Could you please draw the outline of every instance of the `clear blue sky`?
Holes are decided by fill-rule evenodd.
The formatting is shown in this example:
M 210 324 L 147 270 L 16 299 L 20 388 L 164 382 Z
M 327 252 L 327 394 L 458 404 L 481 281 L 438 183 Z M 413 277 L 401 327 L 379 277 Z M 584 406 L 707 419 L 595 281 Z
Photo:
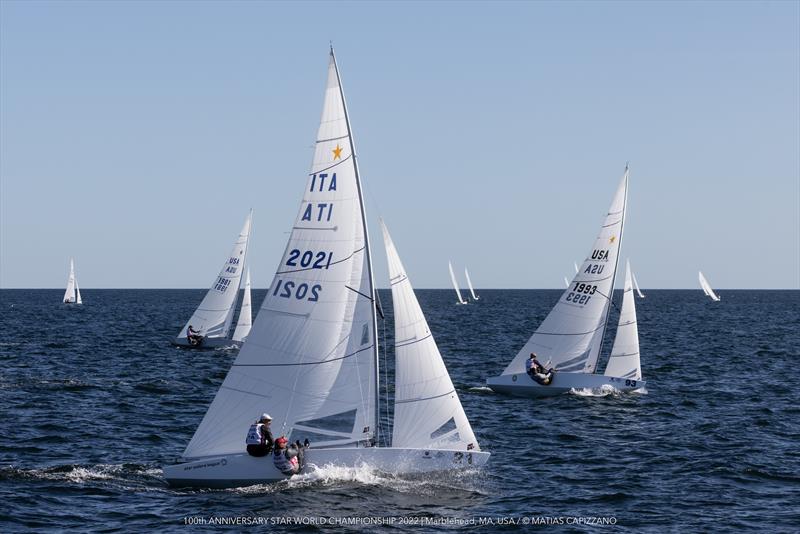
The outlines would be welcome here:
M 476 287 L 557 288 L 590 249 L 627 160 L 632 172 L 623 250 L 644 288 L 697 288 L 697 269 L 702 269 L 716 288 L 800 288 L 800 10 L 798 2 L 567 2 L 561 3 L 485 2 L 284 2 L 18 2 L 0 1 L 0 287 L 64 287 L 69 257 L 74 255 L 82 288 L 210 287 L 250 207 L 255 208 L 251 253 L 254 287 L 266 287 L 273 277 L 301 198 L 321 110 L 329 40 L 336 47 L 361 165 L 379 286 L 387 287 L 385 260 L 376 216 L 384 216 L 415 287 L 448 287 L 447 260 L 469 268 Z

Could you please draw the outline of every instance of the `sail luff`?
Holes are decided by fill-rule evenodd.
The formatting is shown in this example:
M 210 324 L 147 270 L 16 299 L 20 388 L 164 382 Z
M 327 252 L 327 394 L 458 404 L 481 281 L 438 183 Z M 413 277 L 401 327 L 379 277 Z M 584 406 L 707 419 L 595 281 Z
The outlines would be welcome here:
M 375 442 L 379 443 L 380 419 L 380 388 L 379 349 L 377 339 L 377 313 L 375 299 L 375 288 L 368 228 L 357 155 L 345 97 L 333 46 L 331 44 L 330 51 L 336 74 L 349 140 L 350 148 L 353 159 L 355 178 L 361 212 L 361 217 L 364 235 L 370 294 L 370 298 L 372 302 L 371 309 L 373 328 L 374 379 L 375 415 Z

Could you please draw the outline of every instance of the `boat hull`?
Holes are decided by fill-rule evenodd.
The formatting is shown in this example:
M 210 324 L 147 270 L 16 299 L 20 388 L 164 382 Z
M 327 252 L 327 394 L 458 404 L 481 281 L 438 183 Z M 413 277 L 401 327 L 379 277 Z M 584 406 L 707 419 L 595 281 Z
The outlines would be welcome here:
M 312 473 L 315 467 L 331 466 L 353 468 L 365 465 L 376 471 L 397 474 L 408 474 L 455 470 L 485 465 L 491 453 L 480 451 L 372 447 L 374 448 L 345 448 L 307 449 L 305 453 L 305 466 L 301 474 Z M 245 453 L 207 458 L 163 467 L 164 477 L 172 487 L 195 487 L 228 488 L 275 482 L 289 478 L 274 467 L 271 455 L 263 457 L 253 457 Z
M 620 391 L 627 392 L 645 387 L 645 381 L 596 374 L 556 372 L 550 385 L 540 385 L 525 373 L 503 375 L 487 379 L 487 386 L 496 392 L 528 397 L 545 397 L 558 395 L 568 392 L 573 389 L 595 389 L 604 386 L 611 386 Z
M 242 343 L 241 341 L 235 341 L 229 338 L 218 337 L 210 338 L 205 338 L 199 346 L 195 345 L 190 345 L 188 341 L 184 336 L 180 338 L 174 338 L 170 341 L 172 345 L 185 348 L 198 349 L 204 349 L 233 348 L 240 348 Z

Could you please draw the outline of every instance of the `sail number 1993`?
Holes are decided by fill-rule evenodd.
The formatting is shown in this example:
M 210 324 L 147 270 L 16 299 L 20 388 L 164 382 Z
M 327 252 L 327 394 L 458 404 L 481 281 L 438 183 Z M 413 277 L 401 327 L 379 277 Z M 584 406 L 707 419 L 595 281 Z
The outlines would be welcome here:
M 565 298 L 566 301 L 581 305 L 588 303 L 592 295 L 596 292 L 597 286 L 580 282 L 576 282 L 575 285 Z

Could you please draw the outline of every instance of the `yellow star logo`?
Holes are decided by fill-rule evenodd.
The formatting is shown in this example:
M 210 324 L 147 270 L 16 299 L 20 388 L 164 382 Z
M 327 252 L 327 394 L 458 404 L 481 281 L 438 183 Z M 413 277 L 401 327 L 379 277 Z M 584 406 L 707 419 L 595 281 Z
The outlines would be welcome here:
M 612 245 L 615 241 L 616 240 L 616 236 L 611 236 L 609 240 L 609 241 Z
M 337 147 L 334 149 L 333 150 L 334 157 L 333 158 L 334 160 L 342 158 L 341 157 L 342 148 L 337 144 Z

